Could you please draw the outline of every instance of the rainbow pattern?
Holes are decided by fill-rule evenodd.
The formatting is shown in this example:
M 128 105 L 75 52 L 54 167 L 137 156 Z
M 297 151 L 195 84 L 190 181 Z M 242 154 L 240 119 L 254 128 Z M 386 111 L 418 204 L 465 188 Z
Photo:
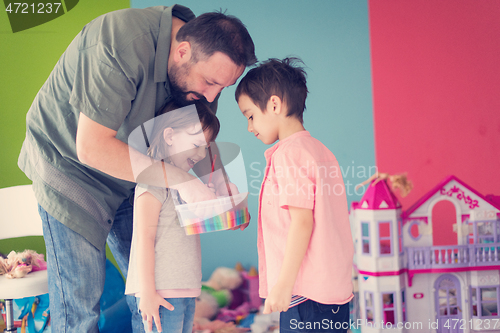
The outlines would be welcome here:
M 246 206 L 244 209 L 232 210 L 215 216 L 204 220 L 200 219 L 195 219 L 184 221 L 188 225 L 184 227 L 186 235 L 191 235 L 205 233 L 214 231 L 225 230 L 247 223 L 250 219 L 250 215 Z

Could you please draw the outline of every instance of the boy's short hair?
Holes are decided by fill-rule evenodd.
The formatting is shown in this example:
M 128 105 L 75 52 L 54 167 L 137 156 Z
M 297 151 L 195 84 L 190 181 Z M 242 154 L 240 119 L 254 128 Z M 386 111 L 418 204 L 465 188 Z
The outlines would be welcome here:
M 236 102 L 243 95 L 247 95 L 264 113 L 269 99 L 274 95 L 278 96 L 287 107 L 287 117 L 296 117 L 302 124 L 303 120 L 303 113 L 306 108 L 305 102 L 308 92 L 306 81 L 306 73 L 303 67 L 297 65 L 297 63 L 304 64 L 299 58 L 292 57 L 288 57 L 282 60 L 272 58 L 259 64 L 258 66 L 250 70 L 240 82 L 237 87 L 235 94 Z

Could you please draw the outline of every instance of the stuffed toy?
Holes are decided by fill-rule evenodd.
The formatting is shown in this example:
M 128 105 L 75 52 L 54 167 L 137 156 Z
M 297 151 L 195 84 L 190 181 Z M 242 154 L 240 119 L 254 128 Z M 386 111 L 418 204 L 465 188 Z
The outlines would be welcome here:
M 370 177 L 370 178 L 359 184 L 354 188 L 357 190 L 363 186 L 373 181 L 372 186 L 376 185 L 379 181 L 383 180 L 385 181 L 389 180 L 391 182 L 391 186 L 392 190 L 400 189 L 399 190 L 402 197 L 406 197 L 413 188 L 413 183 L 407 179 L 407 174 L 405 173 L 401 174 L 391 175 L 387 173 L 381 173 L 377 172 Z
M 33 270 L 37 270 L 41 269 L 46 268 L 46 264 L 43 258 L 44 258 L 43 254 L 38 254 L 37 252 L 30 250 L 25 250 L 25 251 L 16 253 L 15 251 L 10 252 L 6 259 L 0 257 L 0 275 L 5 274 L 6 278 L 12 279 L 15 278 L 21 278 L 25 276 Z
M 223 333 L 240 332 L 245 331 L 245 329 L 237 328 L 233 322 L 227 323 L 220 320 L 214 320 L 219 312 L 220 308 L 224 307 L 230 304 L 232 300 L 232 296 L 231 291 L 239 287 L 243 281 L 239 272 L 235 269 L 224 267 L 218 267 L 212 274 L 209 280 L 202 283 L 202 290 L 201 295 L 197 298 L 196 303 L 194 319 L 194 331 Z
M 5 261 L 6 259 L 6 258 L 1 252 L 0 254 L 0 275 L 7 273 L 8 269 Z
M 240 273 L 235 269 L 224 267 L 218 267 L 212 274 L 209 280 L 202 284 L 202 291 L 206 292 L 213 296 L 217 301 L 219 308 L 225 307 L 231 303 L 232 299 L 232 293 L 231 291 L 236 289 L 242 284 L 243 280 Z

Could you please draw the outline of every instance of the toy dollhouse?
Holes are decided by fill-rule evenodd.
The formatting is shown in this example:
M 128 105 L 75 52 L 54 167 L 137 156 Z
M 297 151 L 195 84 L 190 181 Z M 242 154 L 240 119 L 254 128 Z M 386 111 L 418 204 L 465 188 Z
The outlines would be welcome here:
M 360 318 L 353 325 L 362 332 L 434 332 L 439 333 L 500 332 L 500 197 L 491 195 L 484 196 L 454 176 L 448 176 L 406 211 L 402 212 L 401 205 L 384 180 L 370 184 L 361 200 L 351 204 L 350 217 L 356 252 L 355 258 L 359 311 Z

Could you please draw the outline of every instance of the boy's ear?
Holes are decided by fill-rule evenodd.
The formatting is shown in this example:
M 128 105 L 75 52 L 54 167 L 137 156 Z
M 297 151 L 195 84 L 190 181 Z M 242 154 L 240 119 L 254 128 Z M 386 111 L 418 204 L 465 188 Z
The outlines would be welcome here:
M 167 128 L 163 131 L 163 137 L 165 141 L 168 146 L 171 146 L 173 142 L 173 137 L 174 131 L 171 127 Z
M 267 106 L 267 110 L 265 111 L 270 112 L 279 115 L 282 111 L 282 106 L 283 106 L 281 98 L 275 95 L 272 95 L 269 100 Z
M 173 58 L 176 63 L 180 64 L 185 63 L 191 59 L 192 54 L 192 50 L 191 45 L 189 42 L 185 41 L 180 43 L 175 47 L 174 52 L 174 56 Z

